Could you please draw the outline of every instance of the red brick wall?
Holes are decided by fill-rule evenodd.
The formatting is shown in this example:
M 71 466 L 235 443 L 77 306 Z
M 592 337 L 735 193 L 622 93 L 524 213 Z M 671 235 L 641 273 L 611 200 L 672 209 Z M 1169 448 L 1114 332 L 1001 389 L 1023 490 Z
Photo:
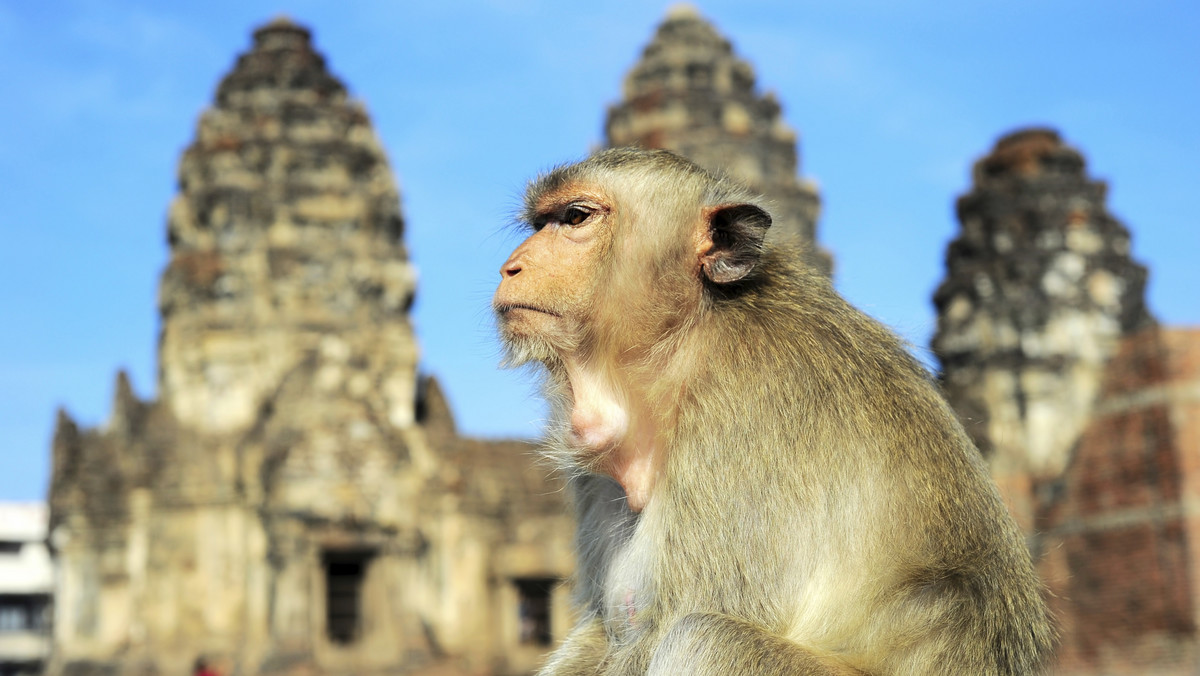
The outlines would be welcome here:
M 1062 479 L 1037 485 L 1036 542 L 1040 570 L 1053 595 L 1052 604 L 1060 622 L 1059 672 L 1086 674 L 1200 674 L 1200 647 L 1197 642 L 1200 536 L 1200 518 L 1195 514 L 1200 496 L 1200 331 L 1152 329 L 1126 339 L 1109 365 L 1095 417 L 1084 432 Z

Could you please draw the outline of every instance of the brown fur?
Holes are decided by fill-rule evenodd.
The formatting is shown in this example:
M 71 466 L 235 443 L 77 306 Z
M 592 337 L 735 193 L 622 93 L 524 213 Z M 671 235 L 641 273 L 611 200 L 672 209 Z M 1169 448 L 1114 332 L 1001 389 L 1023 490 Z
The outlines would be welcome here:
M 506 262 L 494 303 L 511 364 L 541 363 L 554 413 L 548 451 L 571 475 L 577 511 L 581 621 L 543 670 L 542 674 L 1024 674 L 1036 672 L 1050 650 L 1052 634 L 1028 553 L 979 456 L 926 374 L 890 332 L 846 303 L 820 274 L 800 266 L 798 252 L 765 248 L 761 241 L 770 217 L 743 189 L 665 151 L 612 150 L 542 176 L 528 189 L 525 219 L 537 229 Z

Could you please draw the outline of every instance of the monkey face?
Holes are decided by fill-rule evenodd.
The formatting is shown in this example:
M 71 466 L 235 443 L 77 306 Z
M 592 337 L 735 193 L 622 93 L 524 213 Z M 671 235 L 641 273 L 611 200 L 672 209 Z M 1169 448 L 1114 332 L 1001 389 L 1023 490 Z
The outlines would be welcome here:
M 590 312 L 592 299 L 611 238 L 611 203 L 598 191 L 574 184 L 538 198 L 530 224 L 532 232 L 513 252 L 500 269 L 501 281 L 493 301 L 501 335 L 509 351 L 509 362 L 518 364 L 533 360 L 544 362 L 556 356 L 562 358 L 578 350 Z

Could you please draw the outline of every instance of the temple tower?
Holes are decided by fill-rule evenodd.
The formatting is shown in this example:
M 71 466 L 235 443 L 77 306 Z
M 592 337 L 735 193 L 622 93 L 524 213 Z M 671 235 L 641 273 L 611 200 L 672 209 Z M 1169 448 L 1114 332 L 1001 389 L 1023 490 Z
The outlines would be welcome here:
M 405 315 L 414 293 L 414 274 L 401 242 L 403 223 L 395 182 L 362 105 L 348 99 L 345 86 L 327 71 L 323 57 L 311 48 L 309 31 L 281 18 L 255 31 L 253 47 L 218 86 L 215 106 L 202 114 L 194 143 L 185 151 L 179 169 L 179 195 L 170 208 L 168 231 L 171 259 L 161 283 L 159 302 L 162 319 L 160 393 L 180 422 L 228 432 L 251 424 L 263 397 L 277 387 L 284 373 L 331 334 L 339 334 L 349 350 L 386 342 L 391 356 L 379 373 L 388 401 L 388 419 L 397 426 L 412 424 L 417 349 Z
M 609 147 L 632 145 L 673 150 L 712 170 L 724 171 L 770 199 L 774 221 L 769 237 L 779 240 L 791 240 L 806 249 L 810 262 L 829 273 L 832 267 L 831 255 L 816 245 L 816 227 L 820 200 L 814 184 L 797 177 L 799 162 L 796 133 L 783 122 L 780 105 L 772 93 L 759 94 L 752 66 L 734 54 L 731 44 L 690 6 L 680 5 L 672 8 L 624 82 L 623 100 L 609 108 L 606 124 L 606 140 Z
M 946 253 L 947 274 L 933 298 L 940 318 L 932 346 L 941 361 L 946 392 L 973 437 L 990 460 L 996 478 L 1023 527 L 1031 528 L 1031 482 L 1061 473 L 1082 430 L 1091 415 L 1106 364 L 1121 338 L 1154 323 L 1144 304 L 1145 268 L 1130 259 L 1130 233 L 1105 208 L 1106 184 L 1086 176 L 1084 158 L 1050 129 L 1025 129 L 1000 138 L 991 153 L 974 164 L 972 190 L 957 201 L 961 229 Z

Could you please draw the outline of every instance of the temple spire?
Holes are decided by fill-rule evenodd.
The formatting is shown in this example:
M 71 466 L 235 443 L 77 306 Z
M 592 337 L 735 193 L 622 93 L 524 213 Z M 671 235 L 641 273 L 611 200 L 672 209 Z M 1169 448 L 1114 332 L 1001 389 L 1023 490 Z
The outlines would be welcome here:
M 415 360 L 415 343 L 405 318 L 415 291 L 415 275 L 401 240 L 404 225 L 396 182 L 363 105 L 349 99 L 344 84 L 327 70 L 325 58 L 313 48 L 310 31 L 281 16 L 255 30 L 252 49 L 240 55 L 217 89 L 215 105 L 202 114 L 194 142 L 186 149 L 179 168 L 180 191 L 170 210 L 168 226 L 171 259 L 159 289 L 162 320 L 160 387 L 162 398 L 181 422 L 214 430 L 236 430 L 252 423 L 261 403 L 302 356 L 316 350 L 324 335 L 352 333 L 362 339 L 364 325 L 395 334 L 396 354 Z M 393 419 L 403 426 L 411 422 L 415 387 L 415 365 L 393 388 L 408 399 L 395 402 Z
M 607 146 L 614 147 L 630 145 L 673 150 L 712 170 L 722 171 L 749 185 L 772 202 L 774 222 L 768 237 L 796 242 L 807 250 L 810 262 L 829 273 L 832 267 L 831 256 L 816 244 L 816 226 L 820 199 L 813 182 L 798 178 L 799 162 L 796 134 L 781 117 L 781 106 L 772 93 L 759 93 L 753 68 L 734 53 L 731 43 L 690 4 L 673 6 L 625 80 L 623 100 L 610 108 L 606 124 Z
M 945 391 L 964 423 L 992 464 L 992 471 L 1025 526 L 1029 527 L 1029 478 L 1055 476 L 1064 469 L 1081 430 L 1090 418 L 1106 365 L 1121 338 L 1154 323 L 1144 303 L 1146 269 L 1130 257 L 1130 233 L 1106 208 L 1106 184 L 1088 177 L 1083 155 L 1064 143 L 1055 130 L 1037 128 L 1018 130 L 999 139 L 990 153 L 974 164 L 972 189 L 957 201 L 961 229 L 946 251 L 947 274 L 933 298 L 940 318 L 932 346 L 941 361 Z M 1005 485 L 1010 478 L 1022 486 Z

